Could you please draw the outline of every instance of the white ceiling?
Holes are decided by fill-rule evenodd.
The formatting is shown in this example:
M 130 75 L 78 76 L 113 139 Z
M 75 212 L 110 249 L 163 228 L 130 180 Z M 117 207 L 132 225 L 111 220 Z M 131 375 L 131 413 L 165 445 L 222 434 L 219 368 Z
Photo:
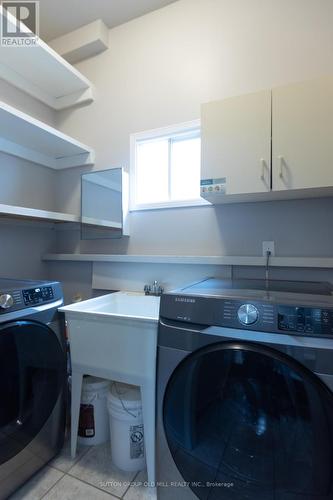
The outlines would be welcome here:
M 176 0 L 40 0 L 40 34 L 41 38 L 47 41 L 67 33 L 97 19 L 102 19 L 107 26 L 111 28 L 152 11 L 158 9 L 174 2 Z

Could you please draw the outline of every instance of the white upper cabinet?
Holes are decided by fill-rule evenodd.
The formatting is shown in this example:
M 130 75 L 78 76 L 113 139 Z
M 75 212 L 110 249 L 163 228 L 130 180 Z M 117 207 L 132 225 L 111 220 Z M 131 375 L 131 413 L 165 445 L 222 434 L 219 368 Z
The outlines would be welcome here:
M 326 77 L 311 81 L 275 88 L 272 93 L 272 139 L 273 191 L 280 190 L 300 189 L 333 186 L 333 77 Z
M 271 170 L 270 166 L 271 152 L 271 90 L 266 90 L 255 93 L 231 98 L 202 105 L 201 114 L 202 152 L 201 183 L 201 195 L 209 201 L 211 197 L 224 198 L 223 193 L 230 195 L 252 193 L 261 193 L 269 191 L 271 187 Z

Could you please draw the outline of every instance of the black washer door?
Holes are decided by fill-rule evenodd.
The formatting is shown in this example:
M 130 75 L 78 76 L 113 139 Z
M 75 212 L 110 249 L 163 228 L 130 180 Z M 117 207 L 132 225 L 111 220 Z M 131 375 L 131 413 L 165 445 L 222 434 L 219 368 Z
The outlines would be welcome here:
M 291 358 L 272 349 L 253 344 L 225 342 L 204 348 L 186 357 L 171 376 L 165 392 L 163 413 L 165 433 L 171 453 L 184 481 L 189 482 L 192 490 L 200 500 L 314 500 L 333 499 L 332 481 L 333 465 L 333 395 L 320 379 Z
M 65 354 L 54 332 L 46 325 L 31 321 L 16 321 L 0 325 L 0 396 L 1 400 L 0 409 L 0 465 L 14 456 L 27 446 L 40 431 L 52 412 L 65 383 L 66 369 Z

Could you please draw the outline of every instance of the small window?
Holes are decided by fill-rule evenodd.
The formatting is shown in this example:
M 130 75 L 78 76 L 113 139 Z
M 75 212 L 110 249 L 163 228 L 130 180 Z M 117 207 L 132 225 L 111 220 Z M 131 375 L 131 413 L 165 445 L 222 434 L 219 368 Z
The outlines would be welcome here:
M 169 207 L 198 205 L 206 203 L 200 197 L 200 161 L 201 153 L 200 122 L 196 121 L 176 126 L 131 135 L 131 147 L 132 151 L 131 166 L 131 209 L 165 208 Z

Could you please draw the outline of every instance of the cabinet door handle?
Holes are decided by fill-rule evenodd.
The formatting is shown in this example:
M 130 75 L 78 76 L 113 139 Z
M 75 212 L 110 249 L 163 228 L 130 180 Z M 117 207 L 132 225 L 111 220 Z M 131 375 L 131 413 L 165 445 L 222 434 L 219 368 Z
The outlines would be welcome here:
M 261 173 L 260 177 L 262 181 L 265 181 L 265 174 L 266 168 L 268 171 L 268 167 L 266 162 L 264 158 L 262 158 L 260 159 L 261 169 Z

